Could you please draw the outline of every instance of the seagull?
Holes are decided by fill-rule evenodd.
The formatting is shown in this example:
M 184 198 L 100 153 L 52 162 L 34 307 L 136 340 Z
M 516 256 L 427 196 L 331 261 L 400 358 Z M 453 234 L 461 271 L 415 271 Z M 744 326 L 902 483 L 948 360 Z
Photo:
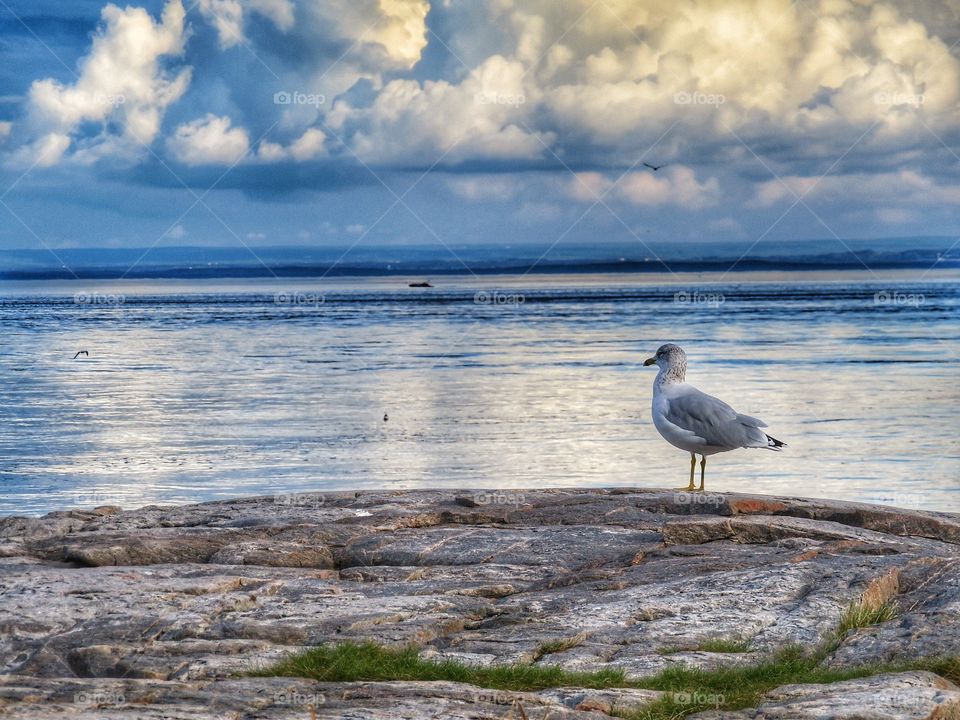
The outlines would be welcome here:
M 756 418 L 738 413 L 729 405 L 685 382 L 687 362 L 684 350 L 676 344 L 669 343 L 661 346 L 653 357 L 646 359 L 643 366 L 658 365 L 659 371 L 654 382 L 652 406 L 652 416 L 655 427 L 666 441 L 691 455 L 690 478 L 687 491 L 704 490 L 706 456 L 739 448 L 762 448 L 779 451 L 788 446 L 759 429 L 768 425 Z M 694 474 L 697 454 L 701 455 L 700 487 L 694 486 Z
M 79 350 L 75 355 L 73 359 L 77 359 L 80 355 L 85 355 L 83 356 L 89 357 L 89 352 L 85 350 Z
M 655 172 L 665 166 L 665 164 L 657 165 L 653 165 L 643 161 L 643 165 L 649 168 Z

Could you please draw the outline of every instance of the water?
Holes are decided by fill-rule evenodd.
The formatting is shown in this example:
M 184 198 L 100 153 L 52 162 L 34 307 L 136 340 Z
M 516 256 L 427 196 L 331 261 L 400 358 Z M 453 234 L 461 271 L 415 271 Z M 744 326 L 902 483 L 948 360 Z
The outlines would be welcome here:
M 664 341 L 678 342 L 689 352 L 689 381 L 769 423 L 769 432 L 791 446 L 783 453 L 744 450 L 713 456 L 708 463 L 707 489 L 850 499 L 960 512 L 960 440 L 958 434 L 960 339 L 960 285 L 954 278 L 918 284 L 859 276 L 832 283 L 802 275 L 770 282 L 663 284 L 663 277 L 581 277 L 444 279 L 440 288 L 413 291 L 396 279 L 285 283 L 92 285 L 0 285 L 0 514 L 35 514 L 73 506 L 169 504 L 260 494 L 296 494 L 327 489 L 444 487 L 679 486 L 687 483 L 688 456 L 666 444 L 651 425 L 649 408 L 654 370 L 641 364 Z

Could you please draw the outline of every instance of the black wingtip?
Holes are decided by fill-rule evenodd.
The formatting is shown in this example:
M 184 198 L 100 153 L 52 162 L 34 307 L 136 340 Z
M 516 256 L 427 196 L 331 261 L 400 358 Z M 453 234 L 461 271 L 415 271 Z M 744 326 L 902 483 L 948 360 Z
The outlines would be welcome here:
M 788 447 L 789 446 L 785 443 L 776 439 L 769 435 L 765 435 L 768 441 L 768 447 L 772 448 L 777 449 Z

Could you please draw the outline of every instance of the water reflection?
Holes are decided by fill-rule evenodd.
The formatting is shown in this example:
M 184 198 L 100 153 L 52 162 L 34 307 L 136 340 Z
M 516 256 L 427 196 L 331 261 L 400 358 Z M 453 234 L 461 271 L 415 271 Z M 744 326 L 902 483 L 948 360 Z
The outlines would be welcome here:
M 0 513 L 37 513 L 69 506 L 184 502 L 244 495 L 371 487 L 679 486 L 686 483 L 687 458 L 662 441 L 649 422 L 652 370 L 639 365 L 664 340 L 681 343 L 689 353 L 691 382 L 768 421 L 771 433 L 791 444 L 785 454 L 739 451 L 712 459 L 710 485 L 717 489 L 852 499 L 960 512 L 960 440 L 956 439 L 960 293 L 954 281 L 899 286 L 902 292 L 923 292 L 923 305 L 878 304 L 876 284 L 742 283 L 708 288 L 725 299 L 712 305 L 678 300 L 676 287 L 625 283 L 612 289 L 583 279 L 529 288 L 498 278 L 525 302 L 508 305 L 475 302 L 476 285 L 449 283 L 433 292 L 416 294 L 362 283 L 319 290 L 324 301 L 301 305 L 276 302 L 274 290 L 246 292 L 125 292 L 125 302 L 107 306 L 74 303 L 71 294 L 6 297 L 0 303 L 5 342 L 0 349 Z M 71 359 L 78 349 L 89 349 L 90 358 Z

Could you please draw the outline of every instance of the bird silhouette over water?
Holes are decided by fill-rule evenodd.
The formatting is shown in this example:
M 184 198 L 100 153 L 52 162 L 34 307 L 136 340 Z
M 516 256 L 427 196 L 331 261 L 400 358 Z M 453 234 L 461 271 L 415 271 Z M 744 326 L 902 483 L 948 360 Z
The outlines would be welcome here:
M 643 165 L 652 170 L 655 172 L 664 167 L 665 165 L 666 164 L 657 165 L 653 165 L 643 161 Z
M 77 352 L 73 358 L 73 359 L 77 359 L 80 355 L 85 355 L 83 356 L 89 357 L 89 352 L 85 350 L 81 350 Z

